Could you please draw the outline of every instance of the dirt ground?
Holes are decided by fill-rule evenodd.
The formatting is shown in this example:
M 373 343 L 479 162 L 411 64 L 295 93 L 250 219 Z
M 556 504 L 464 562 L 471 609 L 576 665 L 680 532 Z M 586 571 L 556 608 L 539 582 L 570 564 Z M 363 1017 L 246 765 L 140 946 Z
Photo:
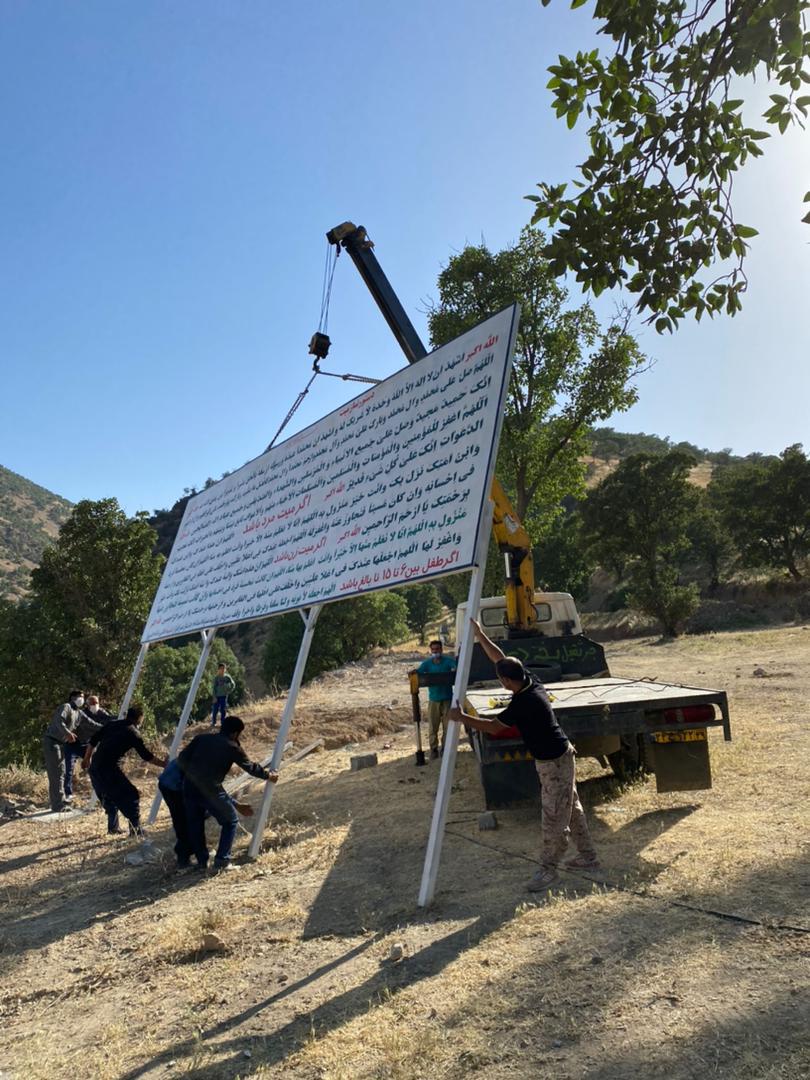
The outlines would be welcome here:
M 734 742 L 710 732 L 715 787 L 706 792 L 658 796 L 650 779 L 622 788 L 592 762 L 580 762 L 580 788 L 607 876 L 599 886 L 570 872 L 561 891 L 541 902 L 525 891 L 539 846 L 536 809 L 499 810 L 497 831 L 477 830 L 482 798 L 471 751 L 460 750 L 436 900 L 427 912 L 415 906 L 438 769 L 415 767 L 408 701 L 403 675 L 414 659 L 398 653 L 325 681 L 309 692 L 290 738 L 300 748 L 317 732 L 334 745 L 282 770 L 263 855 L 228 876 L 176 876 L 165 814 L 154 837 L 165 853 L 162 864 L 127 867 L 123 858 L 131 842 L 105 836 L 98 812 L 51 825 L 23 818 L 2 824 L 0 1076 L 19 1078 L 259 1078 L 562 1078 L 600 1080 L 709 1077 L 792 1080 L 809 1076 L 808 1027 L 810 972 L 810 865 L 808 861 L 810 627 L 687 638 L 662 645 L 647 639 L 610 645 L 612 672 L 728 689 Z M 345 743 L 368 725 L 381 725 L 367 745 L 380 755 L 377 768 L 351 773 Z M 257 753 L 279 707 L 267 704 L 250 714 L 250 742 Z M 217 934 L 223 951 L 203 950 L 205 932 Z M 388 959 L 395 943 L 403 945 L 403 959 Z

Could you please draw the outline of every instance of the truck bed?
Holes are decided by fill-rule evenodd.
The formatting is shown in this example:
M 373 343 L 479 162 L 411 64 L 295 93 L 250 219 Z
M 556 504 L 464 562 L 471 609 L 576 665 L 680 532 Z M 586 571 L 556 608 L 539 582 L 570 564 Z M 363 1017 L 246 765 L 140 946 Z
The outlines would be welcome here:
M 720 711 L 720 717 L 713 720 L 702 720 L 696 727 L 722 726 L 726 742 L 731 739 L 727 698 L 725 691 L 659 682 L 611 677 L 546 684 L 545 688 L 551 699 L 555 713 L 568 736 L 575 740 L 577 735 L 618 734 L 638 730 L 641 714 L 645 716 L 644 725 L 648 730 L 664 730 L 670 725 L 660 717 L 664 712 L 702 705 L 715 705 Z M 499 687 L 468 689 L 467 699 L 481 717 L 496 717 L 509 701 L 510 694 Z

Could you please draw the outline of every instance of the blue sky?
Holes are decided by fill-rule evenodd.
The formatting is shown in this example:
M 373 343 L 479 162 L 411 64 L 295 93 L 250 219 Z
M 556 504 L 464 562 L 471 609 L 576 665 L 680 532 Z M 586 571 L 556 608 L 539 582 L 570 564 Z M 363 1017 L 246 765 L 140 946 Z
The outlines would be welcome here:
M 582 151 L 582 137 L 554 119 L 545 87 L 549 62 L 593 42 L 590 5 L 572 13 L 559 1 L 544 10 L 536 0 L 411 0 L 410 4 L 180 0 L 81 0 L 5 0 L 0 15 L 0 132 L 5 160 L 0 175 L 0 351 L 6 394 L 0 463 L 71 500 L 115 495 L 129 512 L 168 506 L 189 487 L 238 466 L 264 449 L 311 372 L 306 343 L 318 324 L 326 230 L 347 218 L 367 226 L 383 266 L 424 337 L 424 306 L 443 262 L 470 241 L 498 248 L 514 240 L 532 212 L 524 198 L 539 180 L 569 180 Z M 766 144 L 767 154 L 736 182 L 741 219 L 761 229 L 749 265 L 750 291 L 741 317 L 687 326 L 669 339 L 639 328 L 642 347 L 657 363 L 640 381 L 641 402 L 613 424 L 743 453 L 810 441 L 808 339 L 810 230 L 800 225 L 802 192 L 810 185 L 810 139 L 802 132 Z M 328 326 L 333 345 L 327 369 L 383 377 L 402 366 L 401 355 L 348 258 L 339 259 Z M 345 383 L 320 378 L 296 417 L 295 428 L 306 426 L 352 395 Z M 760 113 L 768 89 L 757 87 L 750 115 Z M 602 298 L 598 310 L 607 316 L 613 302 Z

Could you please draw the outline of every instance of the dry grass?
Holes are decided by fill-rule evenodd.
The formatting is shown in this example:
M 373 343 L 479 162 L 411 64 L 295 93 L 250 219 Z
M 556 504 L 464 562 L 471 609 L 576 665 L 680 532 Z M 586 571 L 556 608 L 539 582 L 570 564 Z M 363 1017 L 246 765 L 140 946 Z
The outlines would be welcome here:
M 805 1005 L 810 939 L 777 926 L 810 926 L 807 880 L 808 731 L 803 719 L 810 687 L 810 630 L 785 630 L 618 644 L 609 651 L 615 672 L 729 688 L 735 742 L 711 735 L 714 787 L 707 792 L 657 796 L 651 780 L 621 788 L 593 763 L 582 763 L 581 791 L 608 877 L 602 886 L 570 873 L 559 893 L 542 902 L 524 892 L 539 842 L 536 810 L 500 810 L 497 832 L 478 832 L 479 787 L 472 753 L 460 751 L 435 907 L 421 913 L 415 900 L 437 775 L 435 768 L 415 769 L 411 731 L 375 736 L 378 768 L 351 774 L 347 749 L 326 750 L 282 771 L 263 854 L 227 877 L 177 877 L 158 866 L 124 867 L 125 843 L 102 838 L 99 814 L 48 828 L 20 820 L 4 825 L 2 912 L 0 1073 L 55 1080 L 82 1075 L 140 1080 L 186 1075 L 205 1080 L 257 1077 L 301 1080 L 552 1077 L 594 1080 L 724 1078 L 738 1080 L 798 1080 L 808 1075 Z M 381 708 L 401 691 L 392 662 L 367 671 Z M 224 953 L 201 953 L 198 941 L 211 931 L 223 938 Z M 317 735 L 329 732 L 331 716 L 323 688 Z M 392 943 L 404 943 L 404 960 L 388 960 Z M 250 725 L 257 750 L 265 729 L 258 719 Z M 158 829 L 157 843 L 168 849 L 169 837 Z
M 17 796 L 28 800 L 42 802 L 47 801 L 48 793 L 48 787 L 47 778 L 43 772 L 37 771 L 26 765 L 11 765 L 0 769 L 0 795 Z

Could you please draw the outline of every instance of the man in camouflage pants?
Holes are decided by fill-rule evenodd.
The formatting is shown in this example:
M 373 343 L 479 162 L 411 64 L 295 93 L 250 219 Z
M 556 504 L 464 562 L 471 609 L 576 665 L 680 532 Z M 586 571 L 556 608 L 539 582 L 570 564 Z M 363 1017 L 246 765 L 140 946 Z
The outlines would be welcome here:
M 541 867 L 526 887 L 533 892 L 547 891 L 559 882 L 557 869 L 571 839 L 577 848 L 577 854 L 563 864 L 568 868 L 594 872 L 600 869 L 576 786 L 574 750 L 558 723 L 547 695 L 541 684 L 525 671 L 519 659 L 505 656 L 502 650 L 488 638 L 478 623 L 471 620 L 476 635 L 489 659 L 493 661 L 500 682 L 512 695 L 511 701 L 496 720 L 469 716 L 457 708 L 450 710 L 450 720 L 461 721 L 477 730 L 493 733 L 515 725 L 534 759 L 540 782 L 543 832 Z

